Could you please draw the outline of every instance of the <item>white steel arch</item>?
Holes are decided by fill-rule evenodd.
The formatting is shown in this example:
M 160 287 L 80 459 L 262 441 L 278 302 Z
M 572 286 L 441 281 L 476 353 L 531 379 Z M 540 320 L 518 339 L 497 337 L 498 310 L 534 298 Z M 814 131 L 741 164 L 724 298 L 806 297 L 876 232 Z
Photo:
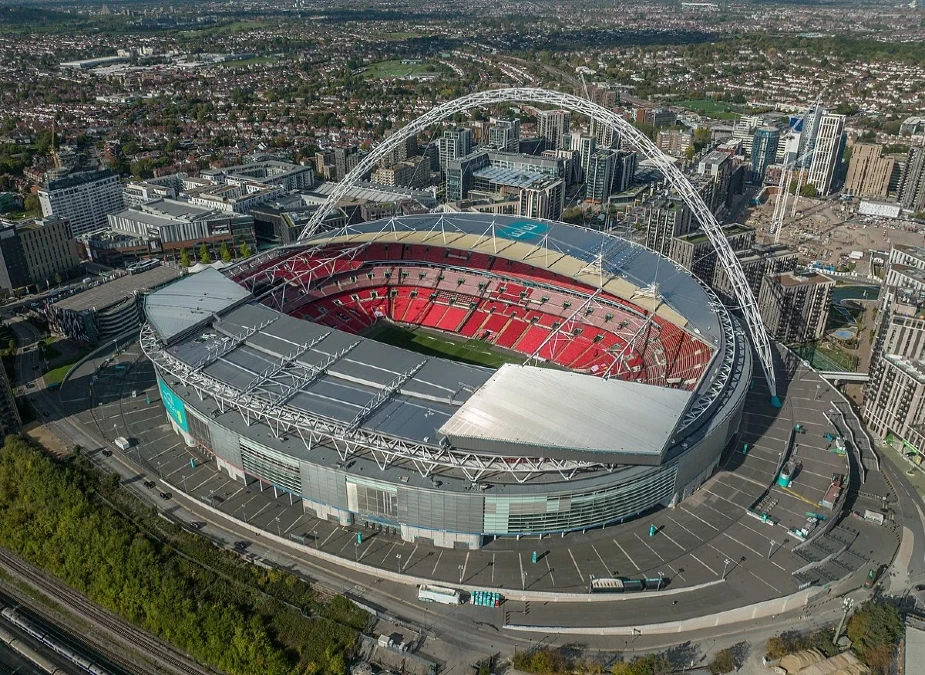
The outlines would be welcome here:
M 343 181 L 337 184 L 300 234 L 299 239 L 304 239 L 315 233 L 328 213 L 359 179 L 375 167 L 377 161 L 410 137 L 453 115 L 476 107 L 509 102 L 524 102 L 546 104 L 571 110 L 588 116 L 617 130 L 621 136 L 656 164 L 672 188 L 678 193 L 700 222 L 731 282 L 763 368 L 773 404 L 780 407 L 777 391 L 770 343 L 758 310 L 757 303 L 738 260 L 711 211 L 685 176 L 653 142 L 619 115 L 589 100 L 566 93 L 536 88 L 506 88 L 473 93 L 442 104 L 432 109 L 387 138 L 362 158 L 355 168 L 346 175 Z

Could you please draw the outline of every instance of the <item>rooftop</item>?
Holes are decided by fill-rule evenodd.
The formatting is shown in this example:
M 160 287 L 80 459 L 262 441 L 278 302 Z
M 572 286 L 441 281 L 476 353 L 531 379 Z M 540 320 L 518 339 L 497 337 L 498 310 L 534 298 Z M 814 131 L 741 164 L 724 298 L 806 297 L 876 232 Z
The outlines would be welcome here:
M 541 173 L 494 167 L 487 167 L 473 172 L 473 177 L 482 178 L 498 184 L 521 188 L 541 188 L 555 182 L 559 179 Z
M 834 286 L 835 280 L 815 272 L 804 272 L 799 274 L 792 272 L 786 272 L 770 276 L 779 283 L 782 287 L 794 287 L 806 285 L 813 285 L 830 284 Z
M 176 269 L 165 265 L 161 265 L 144 272 L 126 275 L 113 280 L 88 289 L 82 292 L 56 302 L 51 306 L 58 311 L 71 311 L 78 312 L 93 309 L 101 310 L 118 303 L 137 291 L 145 291 L 155 289 L 179 277 L 181 273 Z

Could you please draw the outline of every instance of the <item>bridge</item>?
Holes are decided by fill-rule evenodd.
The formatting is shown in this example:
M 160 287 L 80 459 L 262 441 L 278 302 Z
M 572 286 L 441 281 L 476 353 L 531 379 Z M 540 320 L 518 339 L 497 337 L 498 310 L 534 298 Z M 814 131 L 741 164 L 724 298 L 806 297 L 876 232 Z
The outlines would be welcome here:
M 870 378 L 868 373 L 862 373 L 843 371 L 817 371 L 819 375 L 825 379 L 834 383 L 841 382 L 868 382 Z

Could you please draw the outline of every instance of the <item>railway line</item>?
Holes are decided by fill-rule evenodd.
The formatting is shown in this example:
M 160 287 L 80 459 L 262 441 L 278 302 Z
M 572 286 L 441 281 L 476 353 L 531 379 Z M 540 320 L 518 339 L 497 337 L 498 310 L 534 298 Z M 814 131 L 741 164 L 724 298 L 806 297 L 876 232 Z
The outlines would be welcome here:
M 151 673 L 176 673 L 182 675 L 215 675 L 215 671 L 201 666 L 188 656 L 180 652 L 169 644 L 153 636 L 97 605 L 80 593 L 4 549 L 0 549 L 0 565 L 13 575 L 62 605 L 73 610 L 87 621 L 100 628 L 112 637 L 109 643 L 98 640 L 93 641 L 93 645 L 127 672 L 139 675 L 147 675 Z M 153 669 L 127 659 L 124 653 L 112 648 L 112 643 L 127 643 L 147 656 L 157 667 Z M 80 635 L 82 639 L 92 640 L 91 635 Z

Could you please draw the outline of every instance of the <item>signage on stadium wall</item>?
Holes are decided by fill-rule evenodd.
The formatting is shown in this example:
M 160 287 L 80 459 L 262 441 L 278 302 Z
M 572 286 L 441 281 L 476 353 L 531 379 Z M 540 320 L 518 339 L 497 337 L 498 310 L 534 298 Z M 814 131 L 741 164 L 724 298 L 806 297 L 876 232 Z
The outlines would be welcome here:
M 158 384 L 162 400 L 168 415 L 184 432 L 189 432 L 185 405 L 181 399 L 175 395 L 169 387 L 164 383 L 162 379 L 158 378 Z
M 499 234 L 504 238 L 518 240 L 535 240 L 540 238 L 547 233 L 549 227 L 545 224 L 540 222 L 522 221 L 517 221 L 512 223 L 495 226 Z

